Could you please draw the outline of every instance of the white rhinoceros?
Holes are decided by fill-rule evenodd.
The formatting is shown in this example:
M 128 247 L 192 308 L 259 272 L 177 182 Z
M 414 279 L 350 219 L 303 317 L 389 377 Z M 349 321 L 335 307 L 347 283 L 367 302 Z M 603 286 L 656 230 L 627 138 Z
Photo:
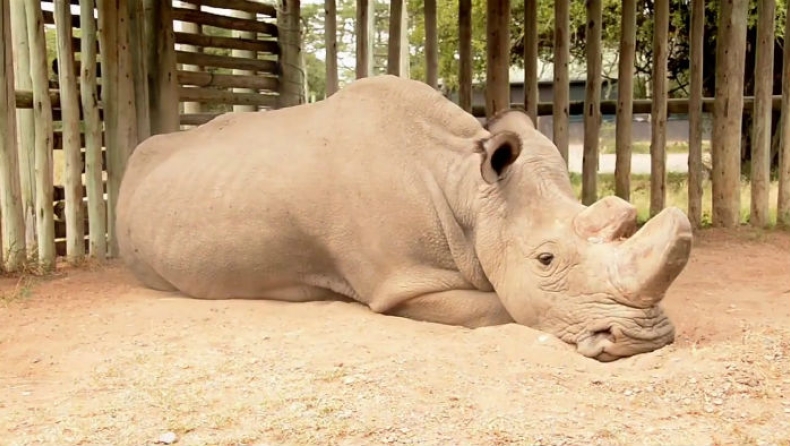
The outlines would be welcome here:
M 674 328 L 658 303 L 688 261 L 693 237 L 687 216 L 677 208 L 665 209 L 636 233 L 636 208 L 622 200 L 609 196 L 586 208 L 575 198 L 565 164 L 553 143 L 536 130 L 526 113 L 511 109 L 484 125 L 424 83 L 388 76 L 360 79 L 324 101 L 267 112 L 225 114 L 196 129 L 152 137 L 140 144 L 129 161 L 117 205 L 118 239 L 122 258 L 140 281 L 149 287 L 206 299 L 257 298 L 298 302 L 339 299 L 362 302 L 375 312 L 470 328 L 516 322 L 553 335 L 575 346 L 580 354 L 605 361 L 654 350 L 674 341 Z

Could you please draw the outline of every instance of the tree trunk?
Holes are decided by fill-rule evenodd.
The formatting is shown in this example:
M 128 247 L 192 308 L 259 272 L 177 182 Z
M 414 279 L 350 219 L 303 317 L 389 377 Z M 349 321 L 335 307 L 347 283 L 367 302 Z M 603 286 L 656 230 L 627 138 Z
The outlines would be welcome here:
M 630 200 L 630 182 L 632 151 L 633 93 L 633 84 L 636 44 L 636 0 L 624 0 L 622 4 L 621 23 L 620 54 L 618 70 L 618 104 L 616 118 L 616 139 L 615 194 L 626 201 Z
M 569 127 L 569 103 L 570 99 L 569 82 L 570 36 L 570 1 L 554 1 L 555 26 L 554 33 L 554 69 L 552 127 L 553 131 L 553 141 L 567 164 L 569 157 L 569 139 L 568 135 Z
M 599 158 L 599 142 L 601 118 L 600 104 L 601 98 L 601 81 L 602 59 L 601 45 L 602 35 L 602 0 L 586 0 L 587 27 L 586 32 L 586 61 L 587 75 L 585 91 L 583 170 L 582 175 L 582 203 L 589 206 L 597 200 L 597 178 Z
M 669 15 L 669 0 L 655 0 L 654 4 L 655 12 L 654 16 L 653 65 L 652 79 L 653 83 L 653 90 L 652 94 L 653 106 L 651 116 L 651 186 L 650 215 L 655 216 L 664 209 L 666 198 L 666 131 L 668 91 L 667 86 L 668 82 L 667 75 Z

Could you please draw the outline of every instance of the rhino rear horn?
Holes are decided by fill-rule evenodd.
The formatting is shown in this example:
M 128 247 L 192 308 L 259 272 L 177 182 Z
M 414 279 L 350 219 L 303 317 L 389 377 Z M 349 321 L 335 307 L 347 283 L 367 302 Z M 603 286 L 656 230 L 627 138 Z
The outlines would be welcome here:
M 522 150 L 522 146 L 521 141 L 518 135 L 509 131 L 502 131 L 496 133 L 481 143 L 481 149 L 483 156 L 481 167 L 481 174 L 484 180 L 490 184 L 496 183 L 506 176 L 510 166 L 516 161 Z
M 637 208 L 630 203 L 616 196 L 607 196 L 594 203 L 579 213 L 574 219 L 574 229 L 579 236 L 586 239 L 595 238 L 605 242 L 611 241 L 621 238 L 627 238 L 635 233 L 637 226 Z

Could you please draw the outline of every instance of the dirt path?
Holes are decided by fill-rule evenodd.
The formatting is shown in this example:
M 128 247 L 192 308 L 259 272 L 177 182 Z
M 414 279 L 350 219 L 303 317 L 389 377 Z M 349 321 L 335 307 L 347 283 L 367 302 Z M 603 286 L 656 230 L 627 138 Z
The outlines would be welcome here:
M 117 265 L 87 270 L 63 270 L 56 279 L 21 285 L 16 279 L 0 278 L 0 445 L 153 445 L 162 434 L 175 433 L 179 445 L 377 445 L 381 444 L 464 445 L 548 444 L 697 445 L 790 444 L 790 234 L 758 234 L 705 231 L 697 239 L 692 261 L 666 299 L 666 307 L 678 328 L 678 342 L 657 352 L 607 364 L 586 360 L 551 338 L 517 325 L 471 330 L 374 315 L 360 306 L 340 303 L 305 304 L 241 301 L 199 301 L 143 290 Z

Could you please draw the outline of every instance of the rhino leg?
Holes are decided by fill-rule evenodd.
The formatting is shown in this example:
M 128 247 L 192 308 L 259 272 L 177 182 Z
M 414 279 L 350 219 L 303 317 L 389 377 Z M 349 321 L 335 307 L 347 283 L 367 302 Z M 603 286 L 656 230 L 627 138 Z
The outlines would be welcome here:
M 139 281 L 143 283 L 146 286 L 155 290 L 167 292 L 174 292 L 178 289 L 154 271 L 154 269 L 140 261 L 135 261 L 131 268 L 130 268 Z
M 408 300 L 385 312 L 385 314 L 441 324 L 463 326 L 470 328 L 507 324 L 514 322 L 512 318 L 502 304 L 496 293 L 471 290 L 451 290 L 441 292 L 426 294 Z

